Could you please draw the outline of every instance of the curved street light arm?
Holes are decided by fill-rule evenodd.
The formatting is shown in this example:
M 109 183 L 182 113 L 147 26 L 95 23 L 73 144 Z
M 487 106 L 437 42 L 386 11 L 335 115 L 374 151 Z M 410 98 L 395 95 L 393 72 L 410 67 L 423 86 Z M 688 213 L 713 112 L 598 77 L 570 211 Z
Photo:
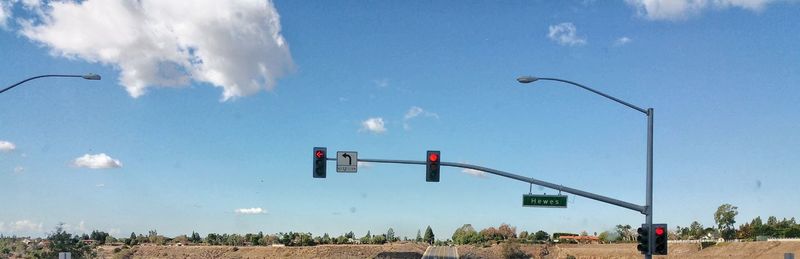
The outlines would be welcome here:
M 555 78 L 536 78 L 539 80 L 546 80 L 563 82 L 577 86 L 607 98 L 624 105 L 641 112 L 647 115 L 648 111 L 647 110 L 634 105 L 624 101 L 591 88 L 572 81 Z
M 64 75 L 52 74 L 50 75 L 42 75 L 31 77 L 29 78 L 16 83 L 1 90 L 0 89 L 0 93 L 2 93 L 11 89 L 19 85 L 32 80 L 45 77 L 76 77 L 83 78 L 89 80 L 100 80 L 100 76 L 95 74 L 79 75 Z

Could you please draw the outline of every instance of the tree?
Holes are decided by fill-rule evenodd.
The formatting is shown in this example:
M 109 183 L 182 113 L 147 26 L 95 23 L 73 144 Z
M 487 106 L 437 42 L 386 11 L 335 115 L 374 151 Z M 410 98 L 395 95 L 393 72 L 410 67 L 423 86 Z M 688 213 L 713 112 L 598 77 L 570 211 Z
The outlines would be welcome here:
M 200 237 L 199 233 L 193 231 L 189 239 L 190 242 L 195 243 L 200 243 L 202 242 L 202 238 Z
M 339 244 L 345 244 L 349 243 L 349 239 L 345 236 L 339 236 L 337 239 L 336 243 Z
M 368 231 L 366 235 L 360 239 L 361 243 L 363 244 L 367 244 L 371 243 L 372 236 L 371 235 L 370 231 Z
M 422 237 L 421 232 L 418 228 L 418 231 L 416 235 L 415 241 L 418 242 L 422 242 L 423 238 Z
M 619 237 L 622 241 L 633 241 L 633 234 L 631 230 L 633 228 L 629 225 L 617 225 L 615 229 Z
M 94 257 L 90 246 L 84 244 L 78 236 L 74 236 L 66 232 L 63 228 L 64 223 L 59 223 L 53 233 L 49 234 L 47 238 L 50 242 L 49 247 L 50 253 L 43 257 L 52 258 L 58 257 L 58 252 L 70 252 L 75 258 Z
M 527 239 L 529 235 L 528 231 L 522 231 L 521 233 L 520 231 L 519 238 L 522 239 Z
M 395 235 L 394 230 L 391 228 L 390 227 L 387 231 L 386 236 L 386 241 L 391 243 L 397 241 Z
M 215 233 L 209 233 L 206 238 L 204 242 L 210 245 L 219 245 L 221 244 L 219 235 Z
M 534 240 L 540 241 L 544 241 L 548 240 L 549 235 L 548 233 L 541 230 L 539 230 L 532 236 L 534 236 Z
M 469 244 L 481 242 L 481 238 L 477 231 L 469 224 L 465 224 L 459 228 L 453 233 L 452 240 L 455 244 Z
M 754 239 L 755 237 L 753 228 L 751 224 L 750 223 L 746 223 L 742 225 L 740 225 L 739 230 L 736 231 L 736 237 L 739 239 Z
M 137 239 L 137 237 L 134 232 L 132 232 L 129 239 L 127 240 L 126 244 L 129 245 L 133 246 L 138 244 Z
M 768 218 L 767 225 L 773 226 L 777 225 L 777 221 L 778 222 L 776 217 L 775 216 L 771 216 L 769 217 Z
M 609 235 L 611 234 L 607 231 L 603 231 L 598 235 L 598 239 L 603 243 L 608 243 L 612 240 L 609 240 Z
M 727 240 L 735 238 L 736 233 L 734 229 L 735 217 L 738 213 L 738 207 L 734 206 L 730 204 L 721 204 L 718 208 L 714 215 L 714 219 L 716 223 L 722 237 Z
M 386 236 L 382 234 L 383 235 L 377 235 L 373 236 L 371 243 L 374 244 L 383 244 L 387 242 L 387 240 Z
M 495 227 L 491 227 L 481 230 L 480 233 L 481 239 L 482 239 L 486 241 L 500 241 L 505 239 L 505 237 L 503 233 L 499 230 L 494 228 Z
M 502 237 L 505 240 L 516 238 L 516 227 L 510 226 L 508 224 L 502 223 L 498 228 L 498 232 Z
M 109 235 L 105 238 L 107 239 L 103 242 L 106 244 L 110 244 L 113 243 L 118 242 L 118 239 L 113 237 L 114 236 Z
M 704 236 L 705 235 L 702 224 L 696 221 L 693 221 L 690 225 L 688 233 L 689 233 L 690 238 L 694 239 L 698 239 Z
M 435 240 L 435 237 L 433 232 L 430 226 L 428 226 L 425 231 L 424 236 L 423 238 L 425 242 L 432 245 Z
M 91 233 L 90 238 L 91 240 L 95 240 L 99 245 L 105 244 L 106 238 L 110 235 L 107 233 L 102 231 L 94 230 Z

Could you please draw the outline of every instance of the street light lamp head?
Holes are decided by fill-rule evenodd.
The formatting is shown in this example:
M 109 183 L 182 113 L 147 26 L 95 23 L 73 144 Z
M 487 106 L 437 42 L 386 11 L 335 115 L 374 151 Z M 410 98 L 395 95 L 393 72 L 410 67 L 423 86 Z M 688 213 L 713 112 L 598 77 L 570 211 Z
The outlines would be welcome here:
M 101 80 L 101 76 L 96 74 L 90 73 L 88 74 L 80 76 L 84 79 L 89 80 Z
M 540 79 L 539 78 L 531 76 L 522 76 L 516 79 L 520 83 L 531 83 L 536 81 Z

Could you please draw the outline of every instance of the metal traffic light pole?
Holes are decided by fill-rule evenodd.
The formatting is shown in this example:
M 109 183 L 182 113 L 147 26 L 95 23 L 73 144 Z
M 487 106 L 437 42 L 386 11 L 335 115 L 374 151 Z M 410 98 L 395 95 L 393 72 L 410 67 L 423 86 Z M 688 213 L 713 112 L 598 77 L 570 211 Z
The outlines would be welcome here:
M 571 81 L 554 78 L 540 78 L 529 76 L 517 78 L 519 83 L 530 83 L 541 80 L 558 81 L 574 85 L 609 99 L 643 113 L 647 116 L 647 121 L 648 125 L 647 130 L 646 189 L 646 202 L 645 206 L 635 204 L 597 194 L 563 186 L 532 178 L 480 166 L 462 163 L 446 162 L 440 162 L 439 166 L 445 166 L 463 168 L 478 170 L 528 183 L 542 186 L 610 204 L 636 211 L 646 215 L 646 224 L 648 231 L 648 250 L 644 255 L 644 259 L 651 259 L 654 245 L 653 216 L 652 190 L 653 186 L 653 126 L 654 108 L 644 109 L 583 85 Z M 412 164 L 427 165 L 428 161 L 399 160 L 383 159 L 358 159 L 358 161 L 379 163 Z M 327 158 L 327 160 L 336 160 L 336 158 Z
M 647 116 L 648 129 L 647 127 L 647 144 L 646 179 L 646 202 L 645 209 L 642 213 L 646 215 L 646 224 L 648 229 L 652 230 L 653 206 L 652 199 L 653 177 L 653 125 L 654 109 L 652 108 L 644 109 L 624 101 L 591 88 L 575 82 L 556 78 L 539 78 L 531 76 L 518 77 L 517 81 L 521 83 L 530 83 L 541 80 L 556 81 L 573 85 L 607 98 L 621 104 L 643 113 Z M 652 249 L 654 242 L 653 231 L 649 231 L 648 238 L 649 247 Z M 652 258 L 651 250 L 646 253 L 644 258 L 648 259 Z

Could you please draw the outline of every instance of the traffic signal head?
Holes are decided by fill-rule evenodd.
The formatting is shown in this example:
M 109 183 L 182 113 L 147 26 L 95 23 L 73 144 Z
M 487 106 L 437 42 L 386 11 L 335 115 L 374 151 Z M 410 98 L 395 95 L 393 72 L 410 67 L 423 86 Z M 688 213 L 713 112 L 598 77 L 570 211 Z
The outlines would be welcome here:
M 637 243 L 638 241 L 637 250 L 638 250 L 643 254 L 647 255 L 648 254 L 652 254 L 650 253 L 649 244 L 649 229 L 648 229 L 646 224 L 644 224 L 639 228 L 637 230 L 638 235 L 637 238 Z
M 326 178 L 326 168 L 327 162 L 326 151 L 327 149 L 323 147 L 315 147 L 313 154 L 313 178 Z
M 667 255 L 668 251 L 668 246 L 667 248 L 668 240 L 668 231 L 667 224 L 653 224 L 655 240 L 654 244 L 653 255 Z
M 426 164 L 426 182 L 440 182 L 440 165 L 441 159 L 439 151 L 427 151 Z

